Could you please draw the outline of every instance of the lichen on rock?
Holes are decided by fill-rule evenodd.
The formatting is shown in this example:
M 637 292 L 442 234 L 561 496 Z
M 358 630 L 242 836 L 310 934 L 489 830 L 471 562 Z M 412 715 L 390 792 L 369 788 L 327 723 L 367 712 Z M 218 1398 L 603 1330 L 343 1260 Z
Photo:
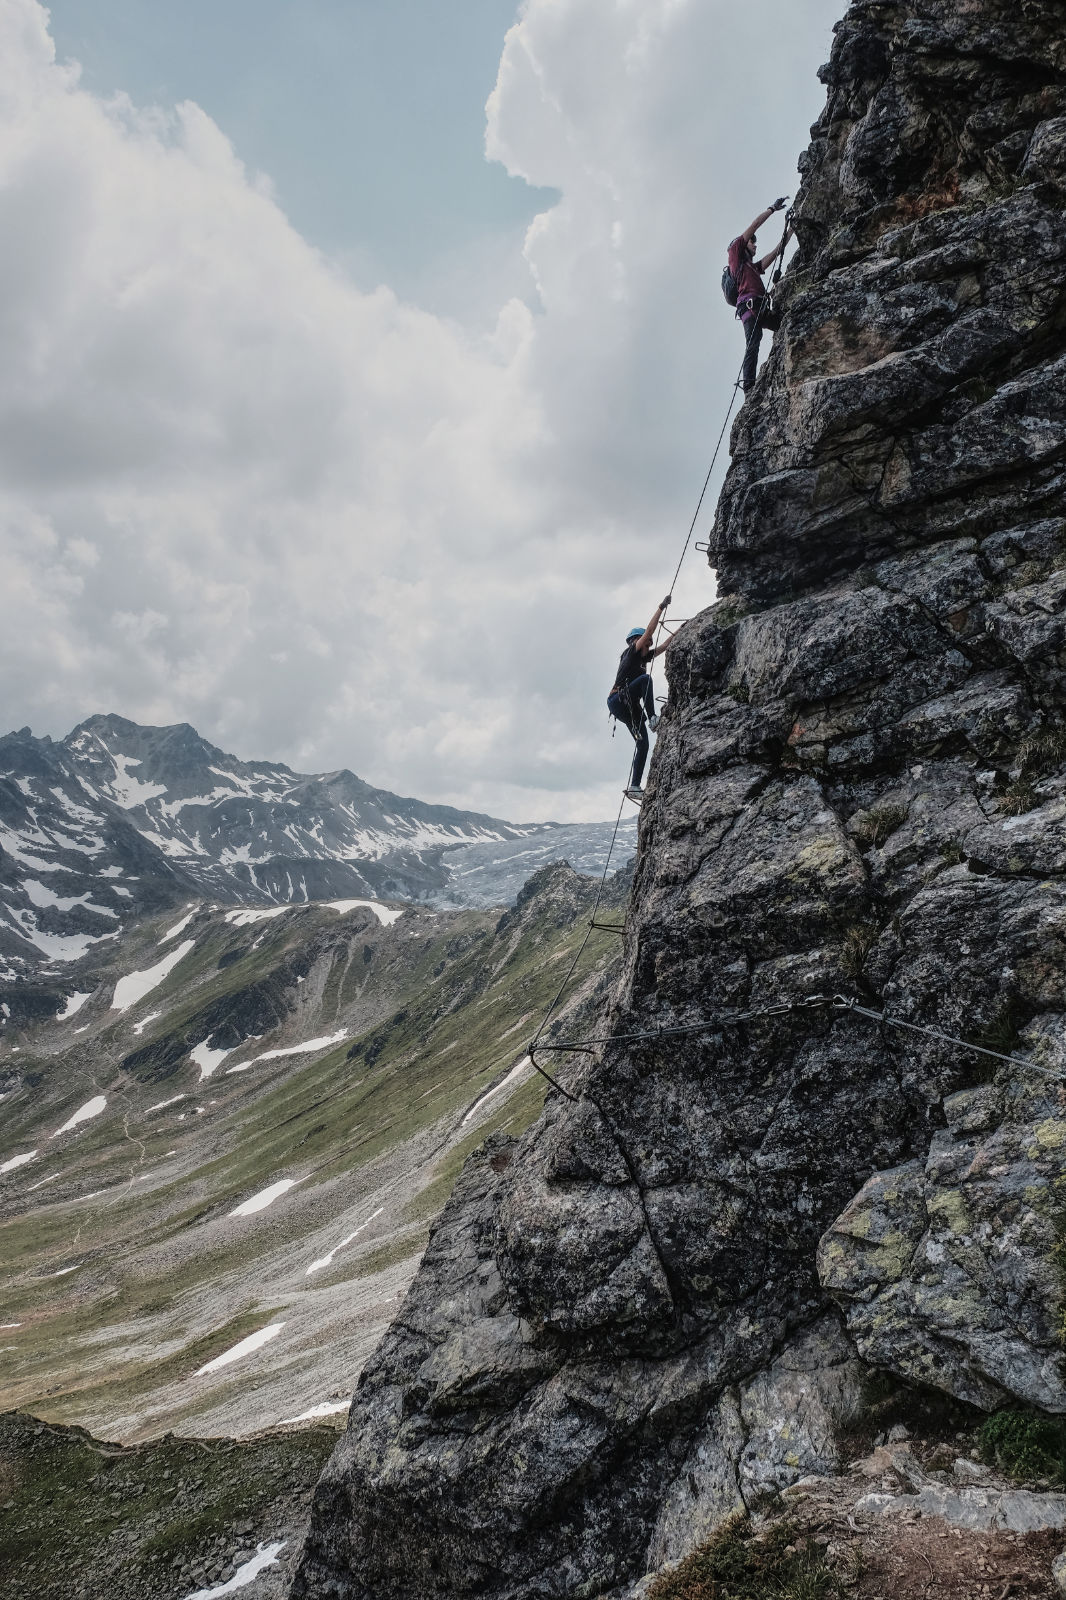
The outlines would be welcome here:
M 872 1365 L 942 1389 L 971 1404 L 994 1408 L 1007 1398 L 1057 1413 L 1066 1412 L 1066 1383 L 1058 1319 L 1059 1283 L 1055 1264 L 1066 1120 L 1050 1111 L 1043 1085 L 1031 1093 L 1014 1095 L 1009 1106 L 989 1086 L 958 1092 L 943 1102 L 949 1127 L 935 1134 L 924 1162 L 914 1161 L 871 1177 L 820 1242 L 818 1265 L 822 1283 L 846 1311 L 848 1327 L 862 1357 Z
M 738 421 L 710 549 L 724 598 L 681 630 L 667 654 L 670 694 L 644 805 L 623 962 L 604 1032 L 633 1034 L 702 1021 L 703 1032 L 623 1042 L 560 1069 L 567 1088 L 518 1142 L 490 1143 L 469 1162 L 396 1321 L 360 1380 L 346 1435 L 321 1482 L 294 1596 L 590 1596 L 627 1589 L 757 1492 L 834 1468 L 830 1418 L 855 1381 L 857 1355 L 986 1407 L 1012 1395 L 1063 1410 L 1055 1352 L 1056 1282 L 1046 1260 L 1066 1165 L 1065 1125 L 1053 1080 L 966 1050 L 966 1041 L 1065 1072 L 1066 660 L 1066 46 L 1053 0 L 859 0 L 839 26 L 795 213 L 802 253 L 783 281 L 783 328 Z M 729 1022 L 728 1016 L 839 990 L 964 1045 L 815 1006 Z

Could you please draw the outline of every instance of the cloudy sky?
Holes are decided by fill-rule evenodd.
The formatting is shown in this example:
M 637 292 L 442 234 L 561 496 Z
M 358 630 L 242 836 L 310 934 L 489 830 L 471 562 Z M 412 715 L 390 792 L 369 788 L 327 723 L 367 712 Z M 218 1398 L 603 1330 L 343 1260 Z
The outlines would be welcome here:
M 521 819 L 613 816 L 626 748 L 609 738 L 604 700 L 626 628 L 647 619 L 675 567 L 741 355 L 740 336 L 717 286 L 726 243 L 772 196 L 795 188 L 795 162 L 825 96 L 816 79 L 842 0 L 523 0 L 184 0 L 0 1 L 0 724 L 58 736 L 94 710 L 151 722 L 188 721 L 225 749 L 317 771 L 346 765 L 379 786 Z M 691 616 L 713 597 L 703 558 L 689 557 L 672 612 Z

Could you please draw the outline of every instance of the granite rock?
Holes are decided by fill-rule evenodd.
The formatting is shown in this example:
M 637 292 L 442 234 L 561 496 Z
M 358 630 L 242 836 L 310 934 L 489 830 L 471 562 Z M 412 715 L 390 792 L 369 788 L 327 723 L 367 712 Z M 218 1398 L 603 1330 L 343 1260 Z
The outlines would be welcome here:
M 1058 1414 L 1066 1411 L 1058 1306 L 1059 1292 L 1053 1256 L 1057 1240 L 1066 1122 L 1042 1092 L 1014 1095 L 1006 1115 L 992 1089 L 961 1091 L 944 1101 L 949 1128 L 934 1135 L 926 1158 L 871 1177 L 822 1239 L 817 1259 L 822 1283 L 846 1311 L 848 1327 L 862 1357 L 876 1367 L 946 1390 L 965 1401 L 991 1409 L 1009 1397 Z
M 951 1525 L 976 1531 L 1005 1531 L 1017 1534 L 1025 1534 L 1066 1529 L 1066 1495 L 1024 1490 L 999 1490 L 991 1488 L 956 1488 L 931 1483 L 915 1494 L 899 1495 L 872 1493 L 859 1500 L 855 1507 L 856 1515 L 883 1516 L 911 1512 L 939 1518 Z

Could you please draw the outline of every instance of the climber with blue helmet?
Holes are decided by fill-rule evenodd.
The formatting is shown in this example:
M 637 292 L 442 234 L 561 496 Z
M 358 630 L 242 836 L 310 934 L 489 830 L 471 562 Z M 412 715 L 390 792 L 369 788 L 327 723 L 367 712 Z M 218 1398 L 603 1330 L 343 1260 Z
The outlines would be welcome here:
M 639 800 L 643 794 L 641 782 L 649 750 L 649 728 L 653 733 L 658 726 L 649 664 L 653 658 L 666 650 L 666 644 L 654 648 L 654 634 L 673 596 L 668 594 L 656 610 L 646 628 L 634 627 L 629 631 L 607 703 L 610 714 L 629 729 L 636 745 L 629 783 L 625 792 L 630 799 Z

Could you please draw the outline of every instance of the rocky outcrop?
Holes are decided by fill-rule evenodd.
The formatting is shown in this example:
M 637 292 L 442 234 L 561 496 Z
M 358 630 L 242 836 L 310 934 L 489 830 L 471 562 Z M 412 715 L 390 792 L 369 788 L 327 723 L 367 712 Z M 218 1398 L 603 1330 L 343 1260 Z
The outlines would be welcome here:
M 1049 1080 L 926 1033 L 890 1030 L 804 998 L 841 991 L 910 1023 L 1054 1070 L 1064 1067 L 1066 584 L 1066 47 L 1052 0 L 863 0 L 839 27 L 797 209 L 802 264 L 785 278 L 783 330 L 739 422 L 711 545 L 723 598 L 679 633 L 668 655 L 670 698 L 641 820 L 640 850 L 609 1032 L 632 1036 L 561 1071 L 566 1090 L 518 1143 L 495 1142 L 470 1162 L 398 1319 L 359 1383 L 346 1437 L 322 1479 L 295 1596 L 590 1596 L 625 1589 L 755 1490 L 832 1465 L 825 1420 L 852 1389 L 855 1359 L 831 1310 L 839 1300 L 861 1351 L 989 1406 L 1013 1394 L 1061 1408 L 1053 1362 L 1055 1278 L 1045 1260 L 1065 1166 L 1058 1101 L 1035 1110 Z M 989 1068 L 998 1099 L 985 1127 L 964 1126 L 959 1106 Z M 946 1306 L 961 1281 L 988 1304 L 960 1341 Z M 796 1447 L 772 1436 L 784 1414 Z
M 989 1085 L 945 1098 L 946 1129 L 935 1133 L 926 1159 L 873 1175 L 823 1238 L 817 1259 L 821 1281 L 845 1308 L 849 1330 L 864 1360 L 914 1381 L 931 1384 L 973 1404 L 993 1408 L 1007 1391 L 1035 1407 L 1066 1413 L 1056 1251 L 1058 1227 L 1049 1202 L 1063 1176 L 1066 1120 L 1043 1092 L 1013 1095 L 1009 1104 Z
M 833 1318 L 828 1316 L 792 1339 L 768 1367 L 743 1384 L 727 1389 L 690 1445 L 686 1459 L 667 1493 L 644 1558 L 650 1571 L 685 1555 L 735 1512 L 755 1508 L 765 1496 L 784 1489 L 808 1474 L 826 1475 L 840 1469 L 839 1428 L 860 1406 L 865 1370 Z

